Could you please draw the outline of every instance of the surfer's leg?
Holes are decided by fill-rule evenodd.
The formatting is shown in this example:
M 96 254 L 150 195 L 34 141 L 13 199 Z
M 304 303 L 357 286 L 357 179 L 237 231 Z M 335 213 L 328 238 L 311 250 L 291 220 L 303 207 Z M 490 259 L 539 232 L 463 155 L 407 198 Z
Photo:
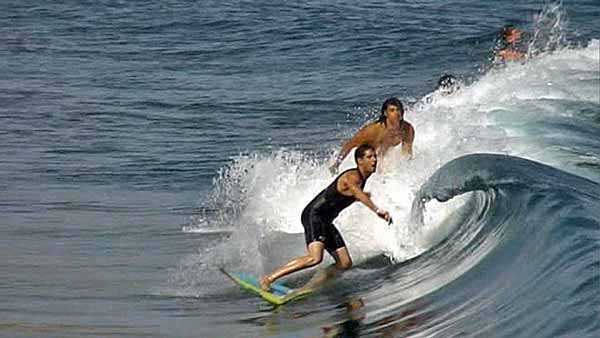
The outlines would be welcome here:
M 313 291 L 318 288 L 331 278 L 337 275 L 339 271 L 335 264 L 331 264 L 326 268 L 322 270 L 317 271 L 313 277 L 304 285 L 297 290 L 301 291 Z
M 293 259 L 269 274 L 265 275 L 260 278 L 260 285 L 263 290 L 268 291 L 272 282 L 284 276 L 300 270 L 314 266 L 320 263 L 323 257 L 324 243 L 317 241 L 313 241 L 307 246 L 308 254 L 304 256 L 300 256 Z
M 335 264 L 335 268 L 340 271 L 347 270 L 351 268 L 353 264 L 352 260 L 346 247 L 345 246 L 336 250 L 333 254 L 333 256 L 336 262 Z
M 329 253 L 335 260 L 335 264 L 330 265 L 325 269 L 317 272 L 300 290 L 313 291 L 325 283 L 329 279 L 334 277 L 343 271 L 352 268 L 352 260 L 346 247 L 343 239 L 335 227 L 331 225 L 325 245 L 325 247 Z
M 301 292 L 308 291 L 312 292 L 313 291 L 322 285 L 328 278 L 328 274 L 327 272 L 331 266 L 329 267 L 328 267 L 324 270 L 320 270 L 315 273 L 315 274 L 306 284 L 299 288 L 297 290 Z
M 328 228 L 328 232 L 327 239 L 325 243 L 325 248 L 331 256 L 335 259 L 335 263 L 334 267 L 340 271 L 346 270 L 352 268 L 352 260 L 349 253 L 344 240 L 340 233 L 334 225 L 330 224 Z

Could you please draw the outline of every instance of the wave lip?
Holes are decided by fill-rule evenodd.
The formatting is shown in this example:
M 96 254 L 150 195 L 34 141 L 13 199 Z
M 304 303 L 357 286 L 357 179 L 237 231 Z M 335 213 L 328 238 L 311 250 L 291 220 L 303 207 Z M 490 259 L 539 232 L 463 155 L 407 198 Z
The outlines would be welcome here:
M 480 153 L 461 156 L 447 163 L 435 172 L 420 188 L 413 202 L 413 219 L 423 219 L 416 214 L 423 208 L 424 203 L 432 199 L 444 202 L 458 195 L 477 190 L 485 190 L 495 187 L 510 185 L 541 189 L 571 189 L 578 186 L 578 192 L 597 197 L 600 184 L 582 177 L 572 175 L 537 162 L 509 155 Z

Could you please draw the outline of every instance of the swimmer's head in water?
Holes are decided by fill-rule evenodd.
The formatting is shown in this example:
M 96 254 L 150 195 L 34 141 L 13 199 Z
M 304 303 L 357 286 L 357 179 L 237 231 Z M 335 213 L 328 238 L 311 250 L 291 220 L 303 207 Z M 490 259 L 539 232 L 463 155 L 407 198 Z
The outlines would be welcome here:
M 381 114 L 377 121 L 378 122 L 383 122 L 385 123 L 387 115 L 388 107 L 390 106 L 394 106 L 398 108 L 398 111 L 399 117 L 403 117 L 404 113 L 404 110 L 402 102 L 398 99 L 394 97 L 393 97 L 386 99 L 382 105 L 381 112 Z
M 507 25 L 503 27 L 502 32 L 502 40 L 506 43 L 512 44 L 520 40 L 522 33 L 520 29 L 513 25 Z
M 438 89 L 443 95 L 447 95 L 452 93 L 454 92 L 460 88 L 459 83 L 456 77 L 455 76 L 448 74 L 444 74 L 446 75 L 441 76 L 439 80 L 438 81 Z

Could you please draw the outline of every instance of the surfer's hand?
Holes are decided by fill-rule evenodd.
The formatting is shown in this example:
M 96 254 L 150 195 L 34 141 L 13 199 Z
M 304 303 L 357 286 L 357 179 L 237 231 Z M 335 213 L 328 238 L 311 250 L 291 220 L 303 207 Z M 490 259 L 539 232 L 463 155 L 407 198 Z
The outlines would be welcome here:
M 385 210 L 377 209 L 376 212 L 379 217 L 387 221 L 388 223 L 388 225 L 392 223 L 392 219 L 389 213 Z

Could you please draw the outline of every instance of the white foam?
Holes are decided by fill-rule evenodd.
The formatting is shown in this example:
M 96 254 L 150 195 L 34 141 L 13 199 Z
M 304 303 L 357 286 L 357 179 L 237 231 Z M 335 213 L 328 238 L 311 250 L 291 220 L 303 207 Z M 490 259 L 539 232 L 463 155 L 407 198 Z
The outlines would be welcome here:
M 199 228 L 195 226 L 186 226 L 181 229 L 185 233 L 206 234 L 208 235 L 213 234 L 230 234 L 234 232 L 236 230 L 233 228 Z

